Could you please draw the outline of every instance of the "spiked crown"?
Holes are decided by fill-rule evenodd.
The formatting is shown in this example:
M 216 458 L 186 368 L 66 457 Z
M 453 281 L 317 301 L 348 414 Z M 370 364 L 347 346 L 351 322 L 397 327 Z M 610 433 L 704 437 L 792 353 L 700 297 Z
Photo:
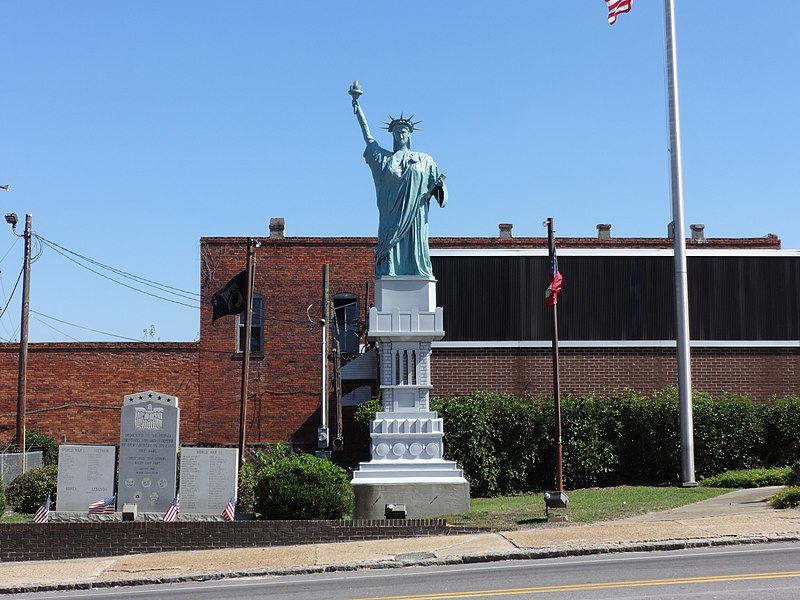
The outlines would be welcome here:
M 389 114 L 389 121 L 385 122 L 386 128 L 390 133 L 393 132 L 394 128 L 400 125 L 404 125 L 409 128 L 410 133 L 414 131 L 416 127 L 421 121 L 413 122 L 413 115 L 407 118 L 401 113 L 400 117 L 394 118 Z

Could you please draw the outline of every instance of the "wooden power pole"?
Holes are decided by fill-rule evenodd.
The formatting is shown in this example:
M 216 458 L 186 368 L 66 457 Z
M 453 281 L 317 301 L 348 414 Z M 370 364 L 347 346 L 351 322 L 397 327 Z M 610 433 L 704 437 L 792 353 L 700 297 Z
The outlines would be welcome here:
M 28 339 L 30 279 L 31 269 L 32 215 L 27 213 L 24 234 L 24 250 L 23 283 L 21 319 L 19 357 L 16 435 L 18 449 L 22 454 L 22 472 L 27 471 L 26 450 L 26 444 L 25 440 L 26 434 L 25 424 L 26 418 L 26 402 L 28 347 Z

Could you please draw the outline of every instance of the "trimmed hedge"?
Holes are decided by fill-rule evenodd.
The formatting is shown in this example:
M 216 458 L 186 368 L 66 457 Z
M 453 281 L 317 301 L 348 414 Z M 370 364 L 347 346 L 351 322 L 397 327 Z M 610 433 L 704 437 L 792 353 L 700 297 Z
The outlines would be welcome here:
M 259 462 L 253 475 L 254 509 L 262 518 L 283 520 L 310 519 L 334 520 L 343 518 L 351 513 L 354 505 L 354 495 L 349 483 L 346 471 L 329 461 L 309 454 L 294 454 L 285 446 L 276 446 L 267 453 L 262 453 L 257 458 Z
M 681 462 L 678 390 L 667 388 L 647 396 L 628 390 L 600 398 L 564 396 L 561 404 L 564 484 L 567 489 L 628 484 L 674 484 L 680 482 Z M 431 406 L 445 421 L 445 457 L 458 462 L 470 484 L 472 495 L 477 497 L 536 492 L 554 487 L 555 453 L 553 401 L 549 398 L 517 397 L 505 394 L 484 392 L 457 396 L 431 399 Z M 791 397 L 757 405 L 743 397 L 728 395 L 716 398 L 701 392 L 693 392 L 695 470 L 698 480 L 727 471 L 771 467 L 785 467 L 800 458 L 800 397 Z M 364 422 L 374 415 L 375 401 L 358 413 L 357 420 Z
M 51 499 L 51 510 L 56 509 L 57 476 L 58 470 L 57 465 L 49 465 L 27 471 L 18 477 L 8 486 L 6 494 L 8 503 L 17 513 L 34 513 L 49 495 Z
M 750 488 L 783 485 L 787 485 L 789 479 L 790 471 L 789 467 L 775 467 L 770 469 L 764 468 L 739 470 L 735 471 L 728 471 L 703 479 L 700 484 L 706 487 L 741 488 Z

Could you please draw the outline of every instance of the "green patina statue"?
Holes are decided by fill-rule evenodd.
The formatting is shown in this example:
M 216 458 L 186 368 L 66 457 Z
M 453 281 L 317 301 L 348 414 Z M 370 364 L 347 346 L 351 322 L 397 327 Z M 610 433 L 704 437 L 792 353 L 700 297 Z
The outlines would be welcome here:
M 362 93 L 356 80 L 349 90 L 355 114 L 359 122 L 366 145 L 364 156 L 372 172 L 376 193 L 379 212 L 378 241 L 375 252 L 375 279 L 392 277 L 433 278 L 428 242 L 428 215 L 431 197 L 435 198 L 441 207 L 446 206 L 447 192 L 444 182 L 445 176 L 440 174 L 434 161 L 428 154 L 411 151 L 411 136 L 418 123 L 402 115 L 398 118 L 390 118 L 386 125 L 393 138 L 393 150 L 389 151 L 379 146 L 371 134 L 364 114 L 358 101 Z

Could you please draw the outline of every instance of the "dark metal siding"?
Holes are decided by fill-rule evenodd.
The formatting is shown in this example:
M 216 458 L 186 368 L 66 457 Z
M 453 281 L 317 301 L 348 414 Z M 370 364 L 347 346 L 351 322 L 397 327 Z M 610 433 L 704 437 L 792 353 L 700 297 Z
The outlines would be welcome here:
M 559 297 L 559 337 L 563 340 L 675 340 L 673 258 L 668 256 L 559 256 L 559 269 L 564 278 L 563 291 Z M 695 340 L 800 340 L 800 259 L 793 257 L 695 257 L 688 257 L 690 317 L 690 337 Z M 444 308 L 446 341 L 521 341 L 550 339 L 550 317 L 544 306 L 544 291 L 547 285 L 548 259 L 544 256 L 505 256 L 455 257 L 440 256 L 432 258 L 436 276 L 438 304 Z

